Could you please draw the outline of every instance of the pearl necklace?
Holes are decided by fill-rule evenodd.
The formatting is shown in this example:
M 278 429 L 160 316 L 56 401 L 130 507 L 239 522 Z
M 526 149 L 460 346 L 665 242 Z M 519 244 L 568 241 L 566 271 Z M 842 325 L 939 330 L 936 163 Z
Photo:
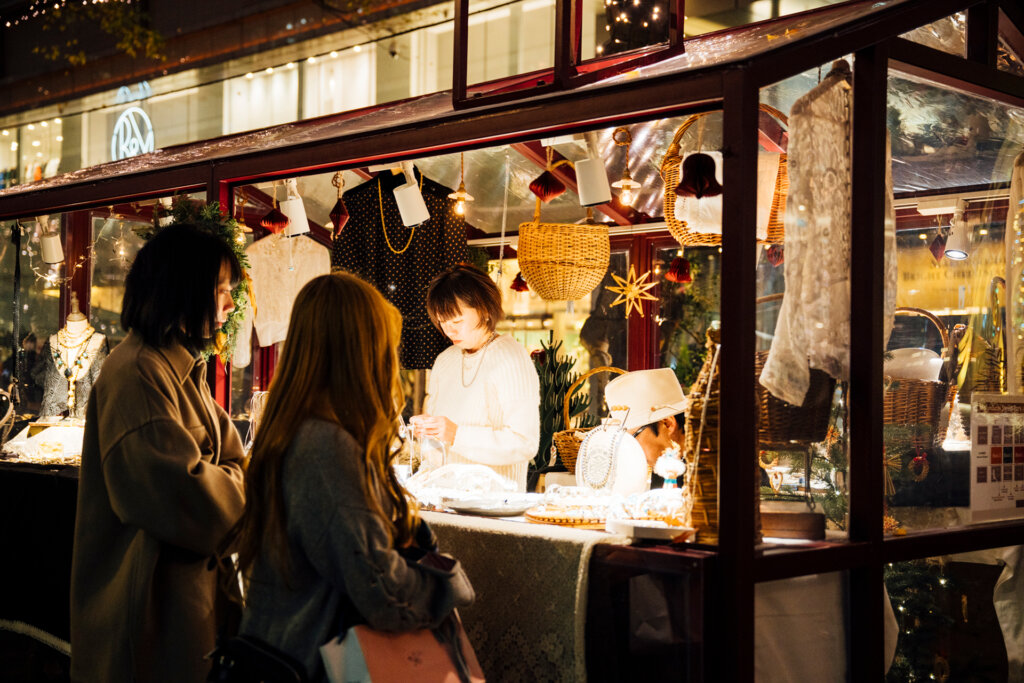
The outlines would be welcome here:
M 474 383 L 483 366 L 487 349 L 492 341 L 498 336 L 497 333 L 493 333 L 478 351 L 481 353 L 480 361 L 471 379 L 467 383 L 465 378 L 466 370 L 465 360 L 469 353 L 465 350 L 462 351 L 461 366 L 461 380 L 463 388 L 467 388 Z

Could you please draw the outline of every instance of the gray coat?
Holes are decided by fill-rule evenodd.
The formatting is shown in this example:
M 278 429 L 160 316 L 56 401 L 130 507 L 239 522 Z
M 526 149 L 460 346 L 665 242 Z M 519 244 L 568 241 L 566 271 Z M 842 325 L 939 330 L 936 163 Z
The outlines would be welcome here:
M 254 563 L 240 632 L 257 637 L 303 662 L 313 682 L 324 678 L 318 647 L 339 633 L 340 611 L 346 595 L 371 627 L 389 631 L 407 631 L 438 624 L 453 608 L 472 602 L 472 591 L 460 567 L 453 576 L 442 576 L 422 567 L 408 565 L 393 546 L 380 519 L 368 508 L 363 493 L 365 482 L 362 466 L 363 451 L 349 434 L 335 423 L 309 418 L 300 427 L 284 459 L 283 486 L 292 576 L 286 579 L 264 554 Z

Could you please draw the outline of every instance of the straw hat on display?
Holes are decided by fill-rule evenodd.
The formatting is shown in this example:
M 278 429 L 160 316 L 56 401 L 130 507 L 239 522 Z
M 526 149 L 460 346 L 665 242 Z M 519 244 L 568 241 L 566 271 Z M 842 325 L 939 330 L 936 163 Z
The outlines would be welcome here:
M 609 382 L 605 389 L 605 400 L 612 416 L 620 420 L 625 419 L 625 429 L 631 432 L 644 426 L 681 413 L 685 410 L 688 401 L 673 370 L 668 368 L 629 372 L 619 376 Z

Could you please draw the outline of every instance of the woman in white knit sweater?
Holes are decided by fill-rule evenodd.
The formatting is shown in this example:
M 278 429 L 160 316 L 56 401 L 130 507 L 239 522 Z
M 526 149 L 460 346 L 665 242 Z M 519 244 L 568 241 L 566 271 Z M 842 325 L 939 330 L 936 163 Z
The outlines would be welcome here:
M 494 282 L 478 268 L 458 264 L 438 275 L 428 289 L 426 308 L 434 323 L 454 344 L 437 356 L 430 374 L 424 415 L 413 417 L 417 434 L 443 441 L 448 449 L 448 463 L 483 463 L 516 484 L 519 490 L 526 490 L 527 464 L 536 454 L 539 442 L 539 379 L 527 350 L 510 336 L 496 334 L 495 327 L 503 317 L 500 293 Z

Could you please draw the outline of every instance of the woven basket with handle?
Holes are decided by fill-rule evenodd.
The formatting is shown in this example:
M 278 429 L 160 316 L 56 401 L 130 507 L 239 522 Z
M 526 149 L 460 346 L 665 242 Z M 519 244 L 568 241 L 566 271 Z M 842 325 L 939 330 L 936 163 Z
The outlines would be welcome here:
M 569 413 L 571 398 L 579 387 L 592 376 L 601 372 L 611 372 L 617 374 L 625 374 L 625 370 L 609 366 L 601 366 L 592 369 L 583 374 L 572 383 L 566 392 L 563 402 L 563 418 L 566 429 L 555 433 L 552 440 L 559 458 L 563 465 L 570 473 L 574 473 L 578 452 L 584 436 L 590 428 L 574 428 L 570 426 L 571 417 Z
M 831 409 L 836 380 L 822 370 L 814 368 L 810 369 L 809 385 L 802 405 L 796 406 L 774 396 L 759 381 L 761 373 L 769 355 L 769 351 L 759 351 L 755 357 L 755 392 L 758 410 L 758 436 L 760 448 L 782 450 L 797 447 L 802 447 L 825 440 L 831 415 Z M 758 304 L 781 300 L 784 293 L 774 293 L 757 298 Z
M 607 272 L 610 258 L 610 240 L 607 226 L 595 223 L 573 224 L 540 222 L 541 199 L 537 198 L 533 222 L 520 224 L 518 242 L 518 263 L 526 282 L 542 299 L 552 301 L 574 301 L 587 295 L 601 282 Z
M 913 437 L 914 444 L 926 448 L 932 446 L 937 438 L 944 436 L 944 427 L 949 415 L 940 421 L 944 405 L 951 404 L 956 391 L 956 384 L 948 382 L 885 377 L 886 387 L 884 391 L 883 423 L 893 425 L 914 426 L 925 425 L 924 429 Z M 896 314 L 923 316 L 937 327 L 941 336 L 945 359 L 949 358 L 951 353 L 949 333 L 940 319 L 927 310 L 910 307 L 896 307 Z
M 717 246 L 721 244 L 721 235 L 713 233 L 700 233 L 689 230 L 685 221 L 678 220 L 675 213 L 676 194 L 675 189 L 679 182 L 682 159 L 681 152 L 681 141 L 683 136 L 694 123 L 714 112 L 703 112 L 689 116 L 680 124 L 662 161 L 660 170 L 664 185 L 664 200 L 663 210 L 666 223 L 673 237 L 683 246 Z M 786 199 L 789 189 L 787 166 L 787 156 L 783 153 L 780 157 L 765 243 L 774 244 L 782 244 L 784 237 L 784 219 Z M 760 110 L 769 114 L 788 126 L 788 119 L 783 113 L 766 104 L 759 104 Z

